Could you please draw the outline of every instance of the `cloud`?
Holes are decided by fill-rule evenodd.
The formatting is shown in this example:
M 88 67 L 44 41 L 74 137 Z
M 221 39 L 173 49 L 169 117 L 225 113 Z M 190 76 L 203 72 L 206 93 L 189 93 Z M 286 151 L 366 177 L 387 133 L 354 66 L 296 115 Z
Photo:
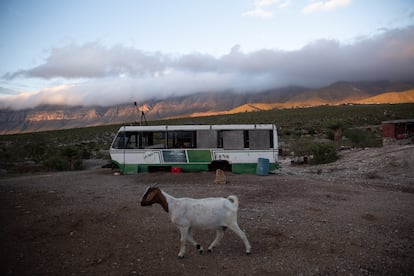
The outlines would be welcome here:
M 57 86 L 45 88 L 38 91 L 30 92 L 22 92 L 18 94 L 10 96 L 4 97 L 4 101 L 0 102 L 0 108 L 5 108 L 22 109 L 34 107 L 43 104 L 58 104 L 73 103 L 79 100 L 79 95 L 75 95 L 71 93 L 67 93 L 70 89 L 71 85 L 66 85 L 62 84 Z
M 35 91 L 22 91 L 14 95 L 4 95 L 0 97 L 0 107 L 25 108 L 47 103 L 52 104 L 93 105 L 113 105 L 127 102 L 140 101 L 156 98 L 160 99 L 174 95 L 185 95 L 197 92 L 218 92 L 223 91 L 252 92 L 291 85 L 314 87 L 324 86 L 337 81 L 365 81 L 386 80 L 395 81 L 414 80 L 414 25 L 403 29 L 386 30 L 376 36 L 361 38 L 352 44 L 342 44 L 338 41 L 322 39 L 310 43 L 299 50 L 291 51 L 264 49 L 251 52 L 243 52 L 241 46 L 236 45 L 225 55 L 218 57 L 207 54 L 193 53 L 177 56 L 156 52 L 150 53 L 119 45 L 107 48 L 97 43 L 89 43 L 82 45 L 70 45 L 66 47 L 53 49 L 43 63 L 35 67 L 6 74 L 3 78 L 15 81 L 23 81 L 27 78 L 48 79 L 59 85 Z
M 329 11 L 334 10 L 341 7 L 348 6 L 351 2 L 351 0 L 328 0 L 326 1 L 312 1 L 302 9 L 302 13 L 307 14 L 308 14 L 321 11 Z
M 2 87 L 0 87 L 0 95 L 11 95 L 16 94 L 16 91 L 14 90 Z
M 273 16 L 274 11 L 277 9 L 281 9 L 285 8 L 290 4 L 290 0 L 255 0 L 253 4 L 254 5 L 253 9 L 246 12 L 242 13 L 243 16 L 256 17 L 268 18 Z
M 119 45 L 107 48 L 96 42 L 92 42 L 80 46 L 72 44 L 65 47 L 52 49 L 50 55 L 43 64 L 28 70 L 21 70 L 13 73 L 9 73 L 3 76 L 6 79 L 11 79 L 19 77 L 31 77 L 49 79 L 58 77 L 69 78 L 85 78 L 102 77 L 110 75 L 115 76 L 120 74 L 137 75 L 151 74 L 158 71 L 162 71 L 164 61 L 167 57 L 154 53 L 146 53 L 136 49 Z

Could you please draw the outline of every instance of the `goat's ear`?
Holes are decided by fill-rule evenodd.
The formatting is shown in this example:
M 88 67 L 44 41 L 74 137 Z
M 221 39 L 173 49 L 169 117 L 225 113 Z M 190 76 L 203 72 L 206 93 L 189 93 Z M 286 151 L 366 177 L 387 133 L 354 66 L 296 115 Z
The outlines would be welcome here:
M 151 188 L 151 186 L 148 186 L 142 196 L 142 200 Z

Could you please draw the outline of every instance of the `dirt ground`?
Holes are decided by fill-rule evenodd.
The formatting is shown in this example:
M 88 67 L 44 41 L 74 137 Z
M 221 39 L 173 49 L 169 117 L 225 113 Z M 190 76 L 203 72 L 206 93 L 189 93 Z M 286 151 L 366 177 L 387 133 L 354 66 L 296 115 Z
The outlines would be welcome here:
M 92 164 L 88 170 L 78 172 L 48 173 L 0 178 L 0 244 L 0 275 L 377 275 L 414 275 L 414 146 L 344 151 L 340 160 L 332 164 L 316 166 L 291 166 L 288 160 L 282 160 L 282 169 L 267 176 L 227 174 L 229 184 L 214 185 L 214 172 L 172 174 L 164 172 L 114 176 L 111 169 L 103 169 Z M 252 255 L 245 255 L 242 241 L 228 229 L 221 244 L 211 253 L 199 254 L 196 249 L 188 245 L 185 259 L 178 259 L 179 233 L 161 206 L 141 207 L 139 201 L 147 186 L 156 183 L 173 196 L 198 198 L 236 194 L 240 200 L 239 225 L 245 231 L 252 246 Z M 206 248 L 215 236 L 215 231 L 195 230 L 194 238 Z

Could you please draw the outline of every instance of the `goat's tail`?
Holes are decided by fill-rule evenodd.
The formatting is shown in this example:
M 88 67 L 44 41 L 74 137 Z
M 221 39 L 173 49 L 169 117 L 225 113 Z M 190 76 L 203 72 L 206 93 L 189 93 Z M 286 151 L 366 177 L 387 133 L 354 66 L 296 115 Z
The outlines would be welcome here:
M 231 195 L 226 198 L 230 201 L 231 201 L 234 206 L 238 209 L 239 203 L 238 197 L 235 195 Z

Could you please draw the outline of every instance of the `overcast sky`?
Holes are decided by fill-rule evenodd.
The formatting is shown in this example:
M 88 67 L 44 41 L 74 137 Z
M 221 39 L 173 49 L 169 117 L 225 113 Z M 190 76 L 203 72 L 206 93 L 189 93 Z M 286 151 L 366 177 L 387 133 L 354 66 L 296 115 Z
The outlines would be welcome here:
M 414 1 L 410 0 L 172 0 L 112 0 L 0 0 L 0 108 L 10 107 L 15 109 L 32 107 L 40 104 L 111 105 L 148 99 L 202 92 L 226 91 L 247 92 L 292 85 L 316 87 L 326 85 L 336 81 L 414 80 Z

